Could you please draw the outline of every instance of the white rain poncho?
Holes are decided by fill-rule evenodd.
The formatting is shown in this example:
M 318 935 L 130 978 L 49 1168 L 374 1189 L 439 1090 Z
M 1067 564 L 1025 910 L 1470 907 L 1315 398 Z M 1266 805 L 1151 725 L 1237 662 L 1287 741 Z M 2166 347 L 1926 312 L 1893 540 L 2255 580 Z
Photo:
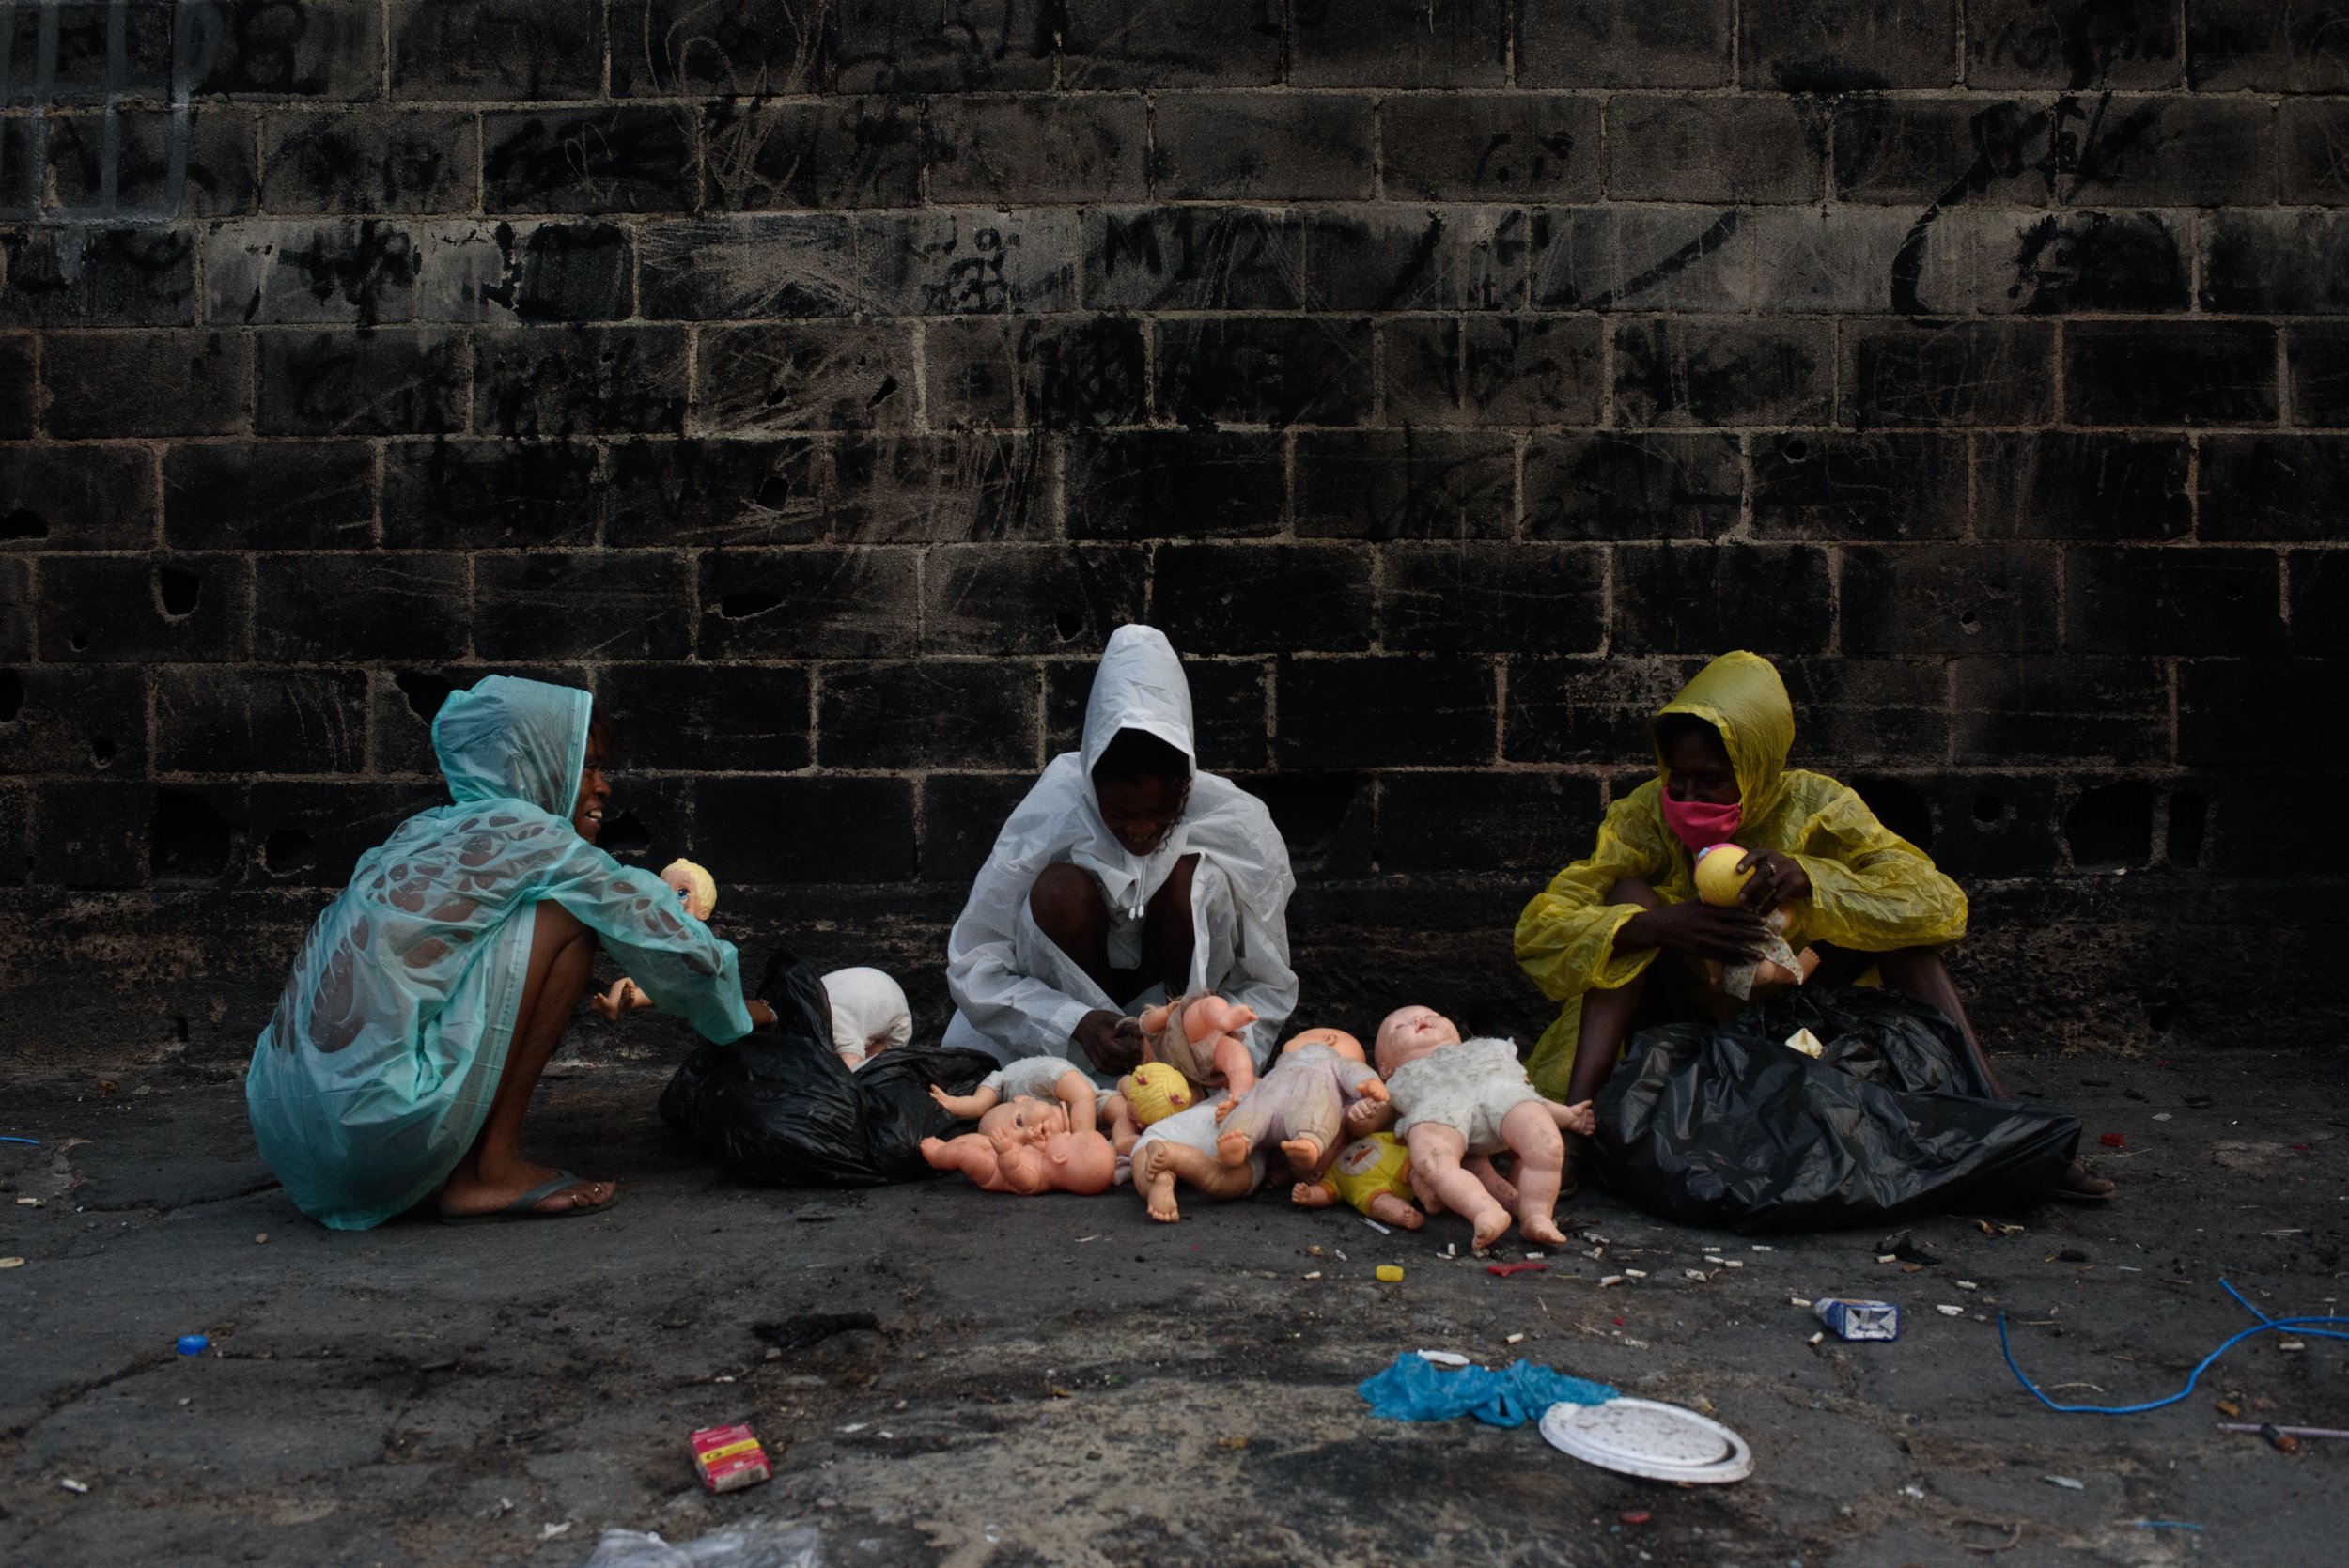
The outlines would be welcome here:
M 1127 626 L 1112 633 L 1090 691 L 1081 751 L 1056 756 L 1006 822 L 949 938 L 948 986 L 957 1011 L 943 1043 L 989 1050 L 1000 1059 L 1069 1054 L 1072 1031 L 1091 1010 L 1135 1013 L 1165 996 L 1157 986 L 1120 1007 L 1036 925 L 1028 899 L 1034 879 L 1048 865 L 1072 862 L 1097 878 L 1111 909 L 1111 960 L 1121 969 L 1137 963 L 1143 908 L 1184 854 L 1201 857 L 1193 877 L 1194 957 L 1189 990 L 1210 990 L 1257 1012 L 1247 1039 L 1260 1067 L 1296 1003 L 1298 988 L 1290 962 L 1284 908 L 1295 885 L 1284 844 L 1262 802 L 1219 775 L 1196 770 L 1185 814 L 1158 848 L 1143 858 L 1128 854 L 1102 820 L 1091 781 L 1091 768 L 1121 728 L 1144 731 L 1175 747 L 1196 766 L 1190 696 L 1179 660 L 1164 634 L 1150 627 Z
M 537 903 L 553 901 L 589 927 L 661 1011 L 682 1015 L 708 1037 L 723 1043 L 750 1032 L 734 946 L 712 936 L 652 873 L 624 866 L 577 834 L 569 820 L 584 764 L 592 699 L 584 691 L 495 675 L 448 698 L 432 725 L 434 745 L 455 803 L 416 814 L 356 864 L 350 883 L 315 922 L 247 1072 L 248 1110 L 261 1154 L 303 1212 L 334 1229 L 366 1229 L 411 1207 L 439 1188 L 475 1139 L 502 1077 L 525 984 Z

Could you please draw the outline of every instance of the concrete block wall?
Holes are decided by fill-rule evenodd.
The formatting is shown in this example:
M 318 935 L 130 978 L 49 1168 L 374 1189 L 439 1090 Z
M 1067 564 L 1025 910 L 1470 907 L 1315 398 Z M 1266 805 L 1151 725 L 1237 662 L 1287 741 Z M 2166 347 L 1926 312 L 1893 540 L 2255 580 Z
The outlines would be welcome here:
M 1643 768 L 1643 717 L 1712 652 L 1742 644 L 1779 658 L 1799 706 L 1798 762 L 1843 774 L 1976 893 L 1967 975 L 2013 1041 L 2337 1038 L 2339 1008 L 2312 981 L 2341 934 L 2333 898 L 2308 877 L 2305 803 L 2335 787 L 2349 591 L 2349 8 L 2229 0 L 1661 0 L 1632 6 L 1513 0 L 303 0 L 16 4 L 0 18 L 0 1002 L 69 1041 L 100 1034 L 232 1058 L 257 1027 L 303 924 L 362 851 L 435 793 L 426 722 L 447 689 L 496 669 L 586 684 L 627 732 L 618 847 L 710 862 L 745 943 L 890 963 L 935 1013 L 943 928 L 1004 811 L 1077 727 L 1092 656 L 1121 621 L 1161 624 L 1190 660 L 1206 763 L 1263 792 L 1292 841 L 1307 986 L 1367 1009 L 1407 986 L 1520 1034 L 1546 1013 L 1507 960 L 1513 913 Z

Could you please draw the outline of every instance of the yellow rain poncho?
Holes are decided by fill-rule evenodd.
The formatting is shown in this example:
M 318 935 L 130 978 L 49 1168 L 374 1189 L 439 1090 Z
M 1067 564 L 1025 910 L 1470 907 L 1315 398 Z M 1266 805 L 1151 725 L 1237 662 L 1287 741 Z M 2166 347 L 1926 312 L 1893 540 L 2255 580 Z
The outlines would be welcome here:
M 1740 790 L 1742 819 L 1735 843 L 1785 853 L 1802 864 L 1811 893 L 1785 906 L 1792 947 L 1825 941 L 1853 951 L 1878 952 L 1954 942 L 1965 935 L 1968 905 L 1962 891 L 1920 850 L 1884 827 L 1853 790 L 1824 775 L 1784 768 L 1796 731 L 1791 704 L 1776 669 L 1765 658 L 1740 651 L 1719 657 L 1701 671 L 1659 714 L 1689 714 L 1714 726 L 1721 736 Z M 1615 883 L 1627 877 L 1644 879 L 1668 905 L 1694 898 L 1692 856 L 1665 825 L 1660 804 L 1667 770 L 1658 752 L 1658 776 L 1610 805 L 1591 855 L 1562 871 L 1523 910 L 1515 932 L 1515 955 L 1545 995 L 1565 1003 L 1528 1062 L 1531 1079 L 1547 1096 L 1563 1099 L 1572 1069 L 1584 991 L 1622 987 L 1656 960 L 1660 949 L 1615 952 L 1614 938 L 1639 909 L 1607 901 Z

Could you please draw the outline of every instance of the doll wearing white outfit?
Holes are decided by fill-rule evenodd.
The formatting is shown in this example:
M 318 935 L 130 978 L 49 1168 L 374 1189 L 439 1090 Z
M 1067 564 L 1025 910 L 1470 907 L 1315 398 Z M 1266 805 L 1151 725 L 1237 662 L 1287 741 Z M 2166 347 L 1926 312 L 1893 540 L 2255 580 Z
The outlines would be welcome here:
M 957 1096 L 935 1085 L 930 1089 L 933 1100 L 959 1119 L 975 1120 L 999 1104 L 1026 1096 L 1058 1102 L 1066 1110 L 1070 1130 L 1085 1132 L 1097 1131 L 1097 1094 L 1091 1079 L 1071 1062 L 1051 1055 L 1019 1059 L 987 1076 L 970 1096 Z
M 1587 1135 L 1596 1127 L 1590 1102 L 1567 1108 L 1546 1099 L 1532 1088 L 1510 1041 L 1491 1039 L 1463 1041 L 1453 1022 L 1424 1006 L 1408 1006 L 1384 1019 L 1376 1037 L 1377 1063 L 1399 1117 L 1395 1130 L 1410 1151 L 1413 1186 L 1430 1210 L 1448 1207 L 1471 1221 L 1475 1251 L 1486 1251 L 1509 1229 L 1510 1210 L 1465 1162 L 1505 1150 L 1516 1155 L 1517 1223 L 1525 1241 L 1547 1244 L 1565 1242 L 1553 1216 L 1563 1181 L 1564 1155 L 1562 1128 Z

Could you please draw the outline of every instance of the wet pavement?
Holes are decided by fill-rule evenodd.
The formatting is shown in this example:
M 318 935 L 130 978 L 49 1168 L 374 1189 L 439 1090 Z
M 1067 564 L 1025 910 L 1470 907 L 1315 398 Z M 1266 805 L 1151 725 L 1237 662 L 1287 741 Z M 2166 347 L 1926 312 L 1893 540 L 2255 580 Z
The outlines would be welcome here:
M 1299 1211 L 1277 1191 L 1155 1226 L 1130 1193 L 1018 1200 L 946 1183 L 857 1191 L 745 1189 L 675 1141 L 651 1110 L 663 1076 L 644 1062 L 563 1063 L 534 1112 L 535 1155 L 623 1183 L 621 1203 L 596 1218 L 459 1229 L 412 1222 L 337 1235 L 302 1219 L 254 1157 L 237 1084 L 163 1063 L 14 1082 L 0 1127 L 41 1145 L 0 1144 L 0 1255 L 26 1260 L 0 1276 L 0 1560 L 29 1564 L 582 1564 L 612 1525 L 684 1540 L 752 1517 L 815 1524 L 824 1563 L 1346 1565 L 1395 1562 L 1811 1565 L 2338 1563 L 2349 1441 L 2284 1453 L 2217 1421 L 2349 1426 L 2349 1342 L 2256 1335 L 2210 1370 L 2188 1400 L 2144 1416 L 2057 1416 L 2030 1401 L 2000 1362 L 1996 1318 L 2007 1314 L 2018 1359 L 2061 1400 L 2127 1404 L 2175 1391 L 2195 1361 L 2250 1320 L 2219 1279 L 2271 1313 L 2342 1312 L 2349 1222 L 2349 1057 L 2231 1052 L 2153 1061 L 2075 1054 L 2001 1063 L 2014 1087 L 2078 1110 L 2100 1166 L 2125 1185 L 2115 1205 L 1921 1219 L 1906 1229 L 1932 1263 L 1877 1262 L 1883 1231 L 1754 1238 L 1662 1226 L 1597 1193 L 1569 1203 L 1583 1238 L 1506 1280 L 1470 1259 L 1460 1221 L 1381 1236 L 1349 1210 Z M 1753 1478 L 1727 1488 L 1677 1488 L 1594 1470 L 1523 1430 L 1375 1420 L 1353 1385 L 1419 1347 L 1535 1362 L 1711 1413 L 1752 1444 Z M 770 1447 L 775 1480 L 720 1498 L 694 1483 L 686 1433 L 745 1420 Z M 1809 1343 L 1819 1326 L 1793 1297 L 1884 1296 L 1907 1314 L 1897 1344 Z M 210 1336 L 204 1356 L 173 1353 L 184 1333 Z

